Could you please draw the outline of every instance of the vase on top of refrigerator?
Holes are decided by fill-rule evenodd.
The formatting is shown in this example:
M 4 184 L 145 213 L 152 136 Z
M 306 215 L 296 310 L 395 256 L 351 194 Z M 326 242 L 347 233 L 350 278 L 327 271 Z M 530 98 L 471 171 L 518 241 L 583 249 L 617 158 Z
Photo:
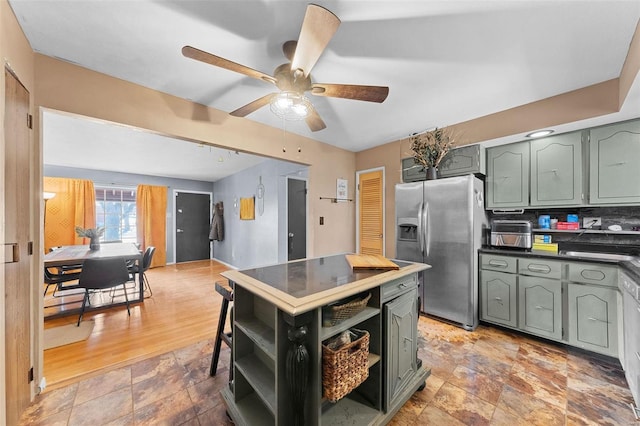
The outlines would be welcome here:
M 421 274 L 421 311 L 457 324 L 467 330 L 474 330 L 478 324 L 478 250 L 481 246 L 488 224 L 484 208 L 484 182 L 472 175 L 419 182 L 397 184 L 395 188 L 396 217 L 396 259 L 421 262 L 432 266 Z

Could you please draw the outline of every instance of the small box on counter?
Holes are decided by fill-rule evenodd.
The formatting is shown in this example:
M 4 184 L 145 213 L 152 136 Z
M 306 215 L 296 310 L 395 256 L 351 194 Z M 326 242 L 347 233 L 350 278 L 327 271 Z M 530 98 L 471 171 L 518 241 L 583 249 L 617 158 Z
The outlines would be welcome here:
M 571 222 L 571 223 L 575 222 L 579 222 L 579 218 L 577 214 L 568 214 L 567 217 L 567 222 Z
M 579 222 L 558 222 L 557 225 L 557 229 L 560 230 L 578 230 L 579 228 Z
M 540 243 L 534 242 L 532 245 L 532 250 L 537 250 L 558 253 L 558 244 L 556 243 Z
M 547 235 L 538 234 L 534 235 L 534 243 L 551 243 L 552 241 L 552 237 L 551 235 Z

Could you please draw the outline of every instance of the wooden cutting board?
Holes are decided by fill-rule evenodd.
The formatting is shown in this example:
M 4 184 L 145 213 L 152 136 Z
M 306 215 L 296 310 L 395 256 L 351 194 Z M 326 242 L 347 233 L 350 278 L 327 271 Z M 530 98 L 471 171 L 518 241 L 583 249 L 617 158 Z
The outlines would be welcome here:
M 347 254 L 349 255 L 345 255 L 348 262 L 354 271 L 359 270 L 371 269 L 392 270 L 398 270 L 399 266 L 383 256 L 379 255 Z

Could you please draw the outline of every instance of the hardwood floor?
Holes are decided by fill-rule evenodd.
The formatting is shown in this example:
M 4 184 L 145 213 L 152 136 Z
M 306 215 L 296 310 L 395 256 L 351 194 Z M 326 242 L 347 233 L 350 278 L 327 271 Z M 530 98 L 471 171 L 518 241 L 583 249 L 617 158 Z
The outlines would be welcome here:
M 85 313 L 83 321 L 94 321 L 95 325 L 91 336 L 84 341 L 44 351 L 44 375 L 47 381 L 47 390 L 55 389 L 129 364 L 193 344 L 214 337 L 221 305 L 221 297 L 214 289 L 214 282 L 225 279 L 219 274 L 229 268 L 215 261 L 199 261 L 151 269 L 146 272 L 154 295 L 140 303 L 131 306 L 131 317 L 127 315 L 126 307 L 122 306 Z M 45 328 L 77 322 L 77 314 L 45 320 Z

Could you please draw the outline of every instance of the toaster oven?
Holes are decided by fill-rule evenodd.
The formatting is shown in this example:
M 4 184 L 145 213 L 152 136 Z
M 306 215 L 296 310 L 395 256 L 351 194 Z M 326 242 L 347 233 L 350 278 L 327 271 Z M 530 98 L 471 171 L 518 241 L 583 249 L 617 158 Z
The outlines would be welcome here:
M 493 220 L 491 223 L 491 229 L 490 244 L 495 247 L 508 248 L 531 249 L 532 245 L 532 226 L 531 222 L 524 220 Z

